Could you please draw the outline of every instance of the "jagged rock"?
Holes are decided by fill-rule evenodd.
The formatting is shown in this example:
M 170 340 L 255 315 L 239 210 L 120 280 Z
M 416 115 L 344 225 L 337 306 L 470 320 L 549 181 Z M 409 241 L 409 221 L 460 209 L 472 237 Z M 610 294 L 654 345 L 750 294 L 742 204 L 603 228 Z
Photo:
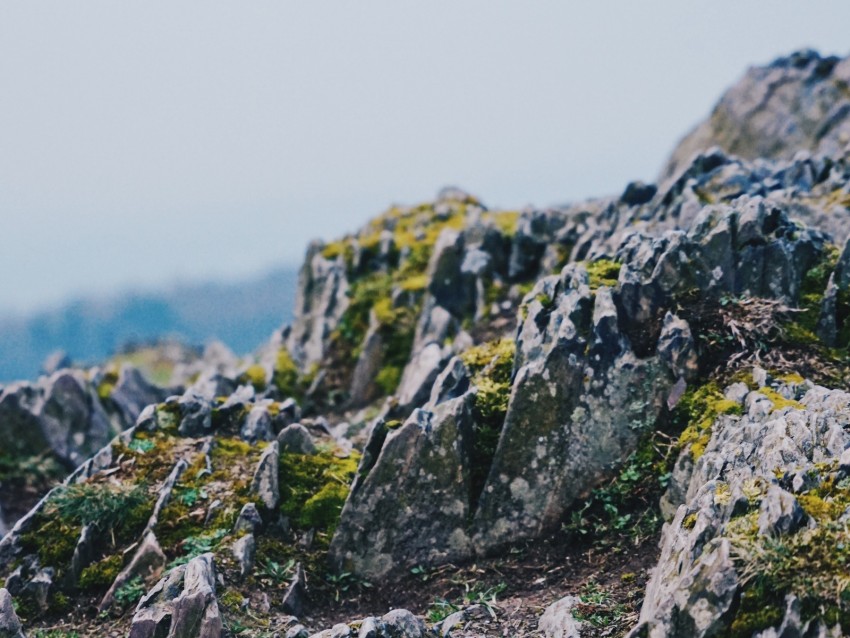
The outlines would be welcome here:
M 675 377 L 684 379 L 688 381 L 693 380 L 699 373 L 696 346 L 688 323 L 668 311 L 664 319 L 657 347 L 658 355 L 668 366 Z
M 762 500 L 758 522 L 759 534 L 772 536 L 793 533 L 804 523 L 806 516 L 795 496 L 775 485 L 770 485 Z
M 314 454 L 316 450 L 316 447 L 312 437 L 307 429 L 299 423 L 296 423 L 283 428 L 278 435 L 277 440 L 279 444 L 281 453 Z
M 472 394 L 466 395 L 431 408 L 415 410 L 402 426 L 386 434 L 386 439 L 366 478 L 353 489 L 346 503 L 330 549 L 331 560 L 340 568 L 379 579 L 394 568 L 422 563 L 444 562 L 470 556 L 472 547 L 466 529 L 470 513 L 468 455 L 472 440 Z M 414 508 L 401 503 L 415 504 Z
M 11 595 L 6 589 L 0 587 L 0 638 L 25 638 L 20 621 L 15 612 Z
M 375 380 L 382 366 L 385 345 L 381 333 L 381 325 L 372 312 L 368 332 L 363 340 L 360 353 L 352 375 L 352 382 L 349 392 L 349 404 L 354 407 L 360 407 L 367 404 L 376 398 L 380 392 Z
M 128 583 L 134 578 L 139 577 L 145 582 L 151 582 L 160 577 L 167 560 L 153 532 L 147 532 L 128 565 L 120 572 L 100 603 L 99 610 L 104 611 L 113 605 L 115 598 L 115 592 Z
M 255 534 L 262 529 L 263 523 L 262 518 L 255 504 L 253 503 L 246 503 L 243 507 L 234 525 L 234 533 L 238 534 L 244 532 Z
M 120 369 L 117 382 L 109 395 L 110 399 L 120 412 L 125 427 L 132 426 L 146 406 L 159 403 L 165 399 L 168 391 L 148 383 L 137 369 L 125 363 Z
M 429 282 L 428 290 L 438 305 L 457 317 L 462 317 L 474 311 L 475 305 L 475 296 L 474 279 L 464 275 L 462 268 L 464 260 L 465 238 L 463 234 L 446 228 L 442 233 L 435 244 L 427 275 Z
M 295 574 L 286 591 L 281 602 L 281 608 L 285 611 L 295 616 L 300 616 L 303 614 L 307 596 L 307 586 L 305 573 L 301 564 L 296 565 Z
M 396 609 L 384 615 L 382 619 L 385 626 L 388 638 L 424 638 L 429 634 L 428 629 L 424 621 L 410 612 L 404 609 Z
M 273 419 L 273 427 L 275 432 L 278 433 L 287 426 L 298 422 L 301 417 L 301 410 L 297 402 L 292 398 L 288 398 L 280 404 L 278 414 Z
M 253 534 L 249 533 L 239 538 L 232 546 L 232 553 L 239 566 L 240 574 L 243 578 L 247 577 L 253 570 L 256 550 L 256 542 Z
M 189 389 L 177 402 L 180 411 L 181 419 L 178 431 L 181 436 L 192 437 L 200 437 L 209 434 L 212 428 L 211 409 L 207 399 Z
M 275 440 L 268 444 L 261 456 L 251 484 L 251 493 L 256 495 L 262 505 L 268 510 L 273 510 L 277 507 L 280 497 L 278 475 L 278 469 L 280 453 L 279 443 Z
M 322 361 L 325 354 L 326 340 L 337 324 L 348 305 L 347 295 L 348 283 L 342 256 L 332 261 L 325 258 L 321 255 L 322 246 L 318 244 L 311 244 L 299 276 L 299 284 L 296 298 L 295 319 L 286 343 L 287 348 L 294 358 L 305 369 Z
M 580 638 L 581 634 L 582 623 L 576 620 L 572 614 L 572 609 L 582 602 L 579 598 L 572 596 L 567 596 L 548 606 L 539 620 L 538 629 L 546 638 Z
M 437 343 L 432 342 L 426 345 L 413 355 L 405 368 L 398 388 L 396 392 L 400 411 L 408 413 L 415 407 L 422 405 L 427 401 L 436 378 L 444 368 L 446 361 L 442 347 Z
M 41 610 L 46 610 L 48 606 L 48 599 L 50 591 L 53 586 L 53 578 L 56 570 L 52 567 L 44 567 L 38 571 L 26 584 L 23 588 L 22 593 L 30 597 L 34 600 Z
M 194 558 L 186 564 L 173 569 L 140 601 L 132 621 L 129 638 L 153 638 L 166 635 L 170 638 L 220 638 L 223 628 L 215 593 L 215 571 L 213 555 L 208 553 Z
M 746 549 L 747 544 L 759 544 L 764 536 L 749 530 L 756 529 L 773 539 L 805 533 L 804 516 L 795 497 L 780 487 L 802 473 L 818 478 L 833 459 L 837 463 L 850 442 L 850 434 L 840 425 L 850 421 L 850 394 L 815 386 L 801 385 L 805 393 L 796 401 L 778 405 L 762 391 L 750 392 L 744 401 L 745 413 L 741 417 L 726 415 L 718 417 L 711 429 L 711 438 L 702 455 L 693 466 L 685 501 L 662 534 L 661 556 L 649 582 L 638 625 L 630 635 L 656 638 L 718 635 L 734 618 L 736 601 L 740 591 L 739 569 L 732 557 L 742 555 L 735 547 Z M 773 397 L 789 393 L 790 387 L 779 385 L 771 389 Z
M 648 184 L 639 181 L 629 183 L 620 198 L 623 203 L 630 206 L 642 205 L 651 201 L 657 191 L 657 187 L 653 184 Z
M 601 288 L 592 296 L 583 270 L 567 267 L 561 278 L 539 281 L 535 291 L 555 284 L 557 291 L 546 305 L 535 298 L 528 306 L 528 313 L 517 339 L 516 373 L 505 422 L 473 522 L 475 550 L 486 553 L 516 539 L 534 537 L 557 524 L 575 499 L 603 476 L 610 466 L 626 456 L 637 444 L 638 432 L 653 425 L 673 380 L 655 357 L 639 359 L 630 351 L 618 328 L 618 313 L 609 289 Z
M 268 411 L 265 407 L 259 406 L 251 409 L 245 418 L 240 430 L 240 437 L 244 440 L 253 443 L 260 441 L 267 441 L 274 438 L 272 426 L 272 420 Z
M 675 178 L 694 154 L 719 145 L 724 151 L 746 158 L 790 159 L 802 149 L 816 153 L 841 154 L 850 139 L 850 98 L 844 89 L 850 79 L 850 61 L 831 57 L 824 58 L 812 51 L 800 51 L 764 67 L 752 67 L 742 79 L 725 93 L 713 110 L 711 116 L 680 142 L 662 172 L 662 181 Z
M 95 543 L 97 540 L 97 531 L 95 527 L 91 525 L 85 525 L 82 529 L 72 557 L 70 573 L 74 583 L 76 583 L 84 568 L 91 564 L 94 558 Z
M 288 629 L 285 635 L 285 638 L 309 638 L 309 633 L 305 627 L 300 624 L 298 624 Z

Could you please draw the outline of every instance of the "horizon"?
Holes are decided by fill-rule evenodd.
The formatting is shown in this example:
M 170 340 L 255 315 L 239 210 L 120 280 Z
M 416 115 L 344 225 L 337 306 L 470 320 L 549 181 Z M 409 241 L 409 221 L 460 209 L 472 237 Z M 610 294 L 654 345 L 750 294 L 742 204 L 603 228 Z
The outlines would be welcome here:
M 370 11 L 336 2 L 334 9 L 263 2 L 234 11 L 222 3 L 133 6 L 96 2 L 72 9 L 54 2 L 50 12 L 24 4 L 0 8 L 0 76 L 6 89 L 0 105 L 12 123 L 0 152 L 0 202 L 8 244 L 0 254 L 0 268 L 10 276 L 0 301 L 0 316 L 25 316 L 73 301 L 151 292 L 202 283 L 247 281 L 279 268 L 298 268 L 311 238 L 329 240 L 355 230 L 393 203 L 412 204 L 432 198 L 442 186 L 457 185 L 496 208 L 541 207 L 621 192 L 632 179 L 653 182 L 676 142 L 704 117 L 746 69 L 809 46 L 825 54 L 848 54 L 841 16 L 850 17 L 850 6 L 826 2 L 836 19 L 829 20 L 799 4 L 721 2 L 697 9 L 665 1 L 621 7 L 613 20 L 607 4 L 574 9 L 542 1 L 522 6 L 478 2 L 399 7 L 383 0 Z

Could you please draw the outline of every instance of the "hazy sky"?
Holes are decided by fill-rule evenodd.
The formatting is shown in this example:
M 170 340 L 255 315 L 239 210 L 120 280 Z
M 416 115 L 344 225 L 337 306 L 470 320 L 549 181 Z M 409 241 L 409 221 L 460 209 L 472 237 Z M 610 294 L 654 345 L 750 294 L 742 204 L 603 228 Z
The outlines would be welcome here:
M 693 2 L 673 1 L 422 1 L 174 2 L 5 0 L 0 13 L 0 311 L 37 308 L 74 295 L 201 278 L 238 278 L 280 263 L 299 263 L 310 237 L 332 238 L 356 227 L 394 202 L 413 203 L 430 198 L 442 185 L 458 184 L 494 206 L 544 205 L 620 191 L 631 178 L 653 179 L 676 140 L 708 112 L 722 91 L 749 66 L 805 46 L 844 55 L 850 52 L 850 2 L 771 0 Z

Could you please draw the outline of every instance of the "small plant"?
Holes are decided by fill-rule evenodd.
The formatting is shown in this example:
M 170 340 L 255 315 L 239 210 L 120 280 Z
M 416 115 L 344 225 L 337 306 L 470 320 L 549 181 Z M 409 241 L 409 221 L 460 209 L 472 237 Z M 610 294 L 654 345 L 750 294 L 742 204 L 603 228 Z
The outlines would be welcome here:
M 258 574 L 261 579 L 265 579 L 277 584 L 289 581 L 295 568 L 296 562 L 293 558 L 282 564 L 274 560 L 269 560 L 261 565 Z
M 609 593 L 601 588 L 597 583 L 591 581 L 584 585 L 579 597 L 581 603 L 576 606 L 572 613 L 575 619 L 587 623 L 596 628 L 606 628 L 619 625 L 629 611 L 626 606 L 613 600 Z
M 145 454 L 155 448 L 155 443 L 148 439 L 134 439 L 129 443 L 128 448 L 133 451 L 141 454 Z
M 122 607 L 127 607 L 139 601 L 146 594 L 146 588 L 144 583 L 141 578 L 137 576 L 132 579 L 116 590 L 115 595 L 116 602 Z
M 147 490 L 143 484 L 131 488 L 104 484 L 91 484 L 85 483 L 63 487 L 51 497 L 50 505 L 55 508 L 59 519 L 68 524 L 83 525 L 94 525 L 100 530 L 112 532 L 122 527 L 127 521 L 127 512 L 139 508 L 147 501 Z
M 369 588 L 373 587 L 371 583 L 349 572 L 342 572 L 338 574 L 333 573 L 325 575 L 325 581 L 329 587 L 334 591 L 334 599 L 337 603 L 343 595 L 355 589 Z
M 422 582 L 427 582 L 430 578 L 430 573 L 424 566 L 418 565 L 410 569 L 411 574 L 418 577 Z
M 216 547 L 228 533 L 227 529 L 219 528 L 203 534 L 188 537 L 183 541 L 182 546 L 185 554 L 170 563 L 169 568 L 175 567 L 188 562 L 193 558 L 214 550 Z
M 79 634 L 74 631 L 67 631 L 59 629 L 50 629 L 48 630 L 36 630 L 32 635 L 36 638 L 80 638 Z

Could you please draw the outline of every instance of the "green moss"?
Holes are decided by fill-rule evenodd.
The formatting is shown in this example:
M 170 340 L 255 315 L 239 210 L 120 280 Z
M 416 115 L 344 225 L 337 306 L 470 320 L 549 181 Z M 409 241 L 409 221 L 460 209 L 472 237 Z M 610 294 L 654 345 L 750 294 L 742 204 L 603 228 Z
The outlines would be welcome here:
M 787 399 L 781 395 L 775 390 L 771 388 L 760 388 L 758 392 L 770 399 L 773 404 L 772 413 L 786 408 L 803 409 L 804 406 L 798 401 L 791 399 Z
M 261 392 L 265 390 L 267 385 L 266 380 L 266 369 L 261 365 L 257 364 L 253 364 L 239 377 L 239 383 L 249 383 L 257 390 Z M 281 356 L 279 353 L 276 363 L 276 370 L 282 366 L 288 370 L 295 365 L 285 350 L 285 359 L 281 360 Z M 296 378 L 297 376 L 297 367 L 296 369 Z M 283 379 L 285 382 L 289 379 Z
M 742 415 L 742 407 L 736 402 L 727 400 L 715 383 L 710 382 L 704 385 L 686 392 L 677 405 L 672 414 L 673 421 L 681 432 L 678 443 L 681 448 L 690 446 L 690 454 L 694 460 L 700 459 L 710 439 L 712 425 L 719 415 Z
M 340 458 L 333 450 L 323 449 L 312 455 L 305 455 L 290 453 L 283 453 L 280 458 L 279 475 L 281 499 L 281 511 L 295 527 L 303 529 L 314 528 L 329 542 L 348 492 L 348 488 L 356 473 L 360 455 L 355 451 L 345 458 Z
M 691 513 L 683 519 L 682 523 L 682 527 L 689 530 L 694 528 L 698 517 L 697 513 Z
M 402 290 L 410 292 L 422 291 L 428 286 L 428 277 L 423 272 L 422 274 L 412 275 L 402 280 L 399 285 Z
M 487 214 L 487 219 L 488 217 L 505 237 L 512 237 L 516 234 L 520 213 L 517 211 L 497 211 Z
M 83 570 L 80 576 L 78 584 L 81 589 L 88 590 L 107 588 L 112 585 L 122 568 L 122 559 L 120 554 L 115 554 L 90 565 Z
M 272 377 L 272 382 L 284 396 L 300 396 L 298 385 L 298 381 L 299 373 L 296 365 L 288 351 L 285 347 L 281 347 L 278 351 L 275 362 L 275 366 Z M 265 378 L 265 372 L 263 372 L 263 378 Z
M 378 373 L 375 378 L 375 382 L 381 390 L 384 395 L 390 395 L 395 391 L 399 384 L 402 376 L 403 370 L 397 366 L 389 365 L 383 367 Z
M 109 369 L 104 373 L 102 378 L 96 389 L 99 398 L 103 401 L 109 400 L 119 379 L 118 372 L 114 369 Z
M 746 589 L 741 596 L 738 610 L 729 628 L 728 638 L 749 638 L 758 632 L 777 625 L 781 622 L 784 615 L 785 604 L 783 598 L 767 588 L 764 584 Z
M 616 261 L 602 258 L 585 264 L 591 290 L 595 290 L 602 286 L 613 287 L 617 286 L 619 274 L 622 264 Z

